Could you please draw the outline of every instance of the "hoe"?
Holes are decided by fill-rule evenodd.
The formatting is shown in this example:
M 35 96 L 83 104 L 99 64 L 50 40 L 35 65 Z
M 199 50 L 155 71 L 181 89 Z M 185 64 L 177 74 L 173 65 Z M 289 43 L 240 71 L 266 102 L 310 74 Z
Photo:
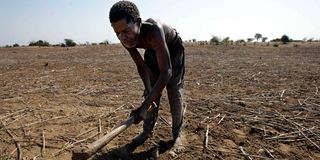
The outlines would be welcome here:
M 118 135 L 120 134 L 128 128 L 134 123 L 136 117 L 132 116 L 131 117 L 127 119 L 127 120 L 121 123 L 118 127 L 114 129 L 109 133 L 98 139 L 92 143 L 89 144 L 84 146 L 83 145 L 77 146 L 72 150 L 72 160 L 86 160 L 90 158 L 101 149 L 106 145 Z M 147 112 L 150 112 L 154 110 L 157 106 L 154 102 L 153 105 L 150 106 Z
M 134 120 L 134 117 L 132 116 L 125 121 L 119 126 L 113 130 L 109 133 L 100 138 L 92 143 L 85 146 L 78 146 L 73 149 L 72 154 L 72 160 L 86 160 L 93 156 L 93 155 L 106 145 L 113 139 L 118 135 L 124 131 L 133 124 Z

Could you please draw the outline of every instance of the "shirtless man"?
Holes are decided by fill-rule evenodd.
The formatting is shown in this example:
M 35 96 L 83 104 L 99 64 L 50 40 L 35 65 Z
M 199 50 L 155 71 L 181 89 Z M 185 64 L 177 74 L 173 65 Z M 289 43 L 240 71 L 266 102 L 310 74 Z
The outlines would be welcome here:
M 137 6 L 133 3 L 129 1 L 120 1 L 115 3 L 110 10 L 109 17 L 112 26 L 118 38 L 124 47 L 127 49 L 136 65 L 139 74 L 143 82 L 145 88 L 144 95 L 145 99 L 139 108 L 136 109 L 131 112 L 131 116 L 135 116 L 135 124 L 137 124 L 141 121 L 143 121 L 143 132 L 135 138 L 133 140 L 130 144 L 134 149 L 141 144 L 152 134 L 157 118 L 162 90 L 166 87 L 170 106 L 170 110 L 172 117 L 172 134 L 173 136 L 172 145 L 175 152 L 180 152 L 183 148 L 181 137 L 181 133 L 185 109 L 183 105 L 182 93 L 184 73 L 185 73 L 184 54 L 184 48 L 182 45 L 182 41 L 175 29 L 165 24 L 153 19 L 149 19 L 145 21 L 141 20 Z M 144 59 L 143 59 L 136 48 L 145 48 Z M 154 109 L 149 109 L 153 106 Z

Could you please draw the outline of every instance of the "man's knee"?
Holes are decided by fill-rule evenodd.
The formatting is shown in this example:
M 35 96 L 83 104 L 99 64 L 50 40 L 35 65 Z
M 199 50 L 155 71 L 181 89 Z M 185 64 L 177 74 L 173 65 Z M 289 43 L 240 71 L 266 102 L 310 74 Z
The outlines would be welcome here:
M 181 83 L 180 85 L 176 85 L 169 87 L 167 87 L 167 91 L 169 100 L 182 99 L 182 95 L 183 89 Z

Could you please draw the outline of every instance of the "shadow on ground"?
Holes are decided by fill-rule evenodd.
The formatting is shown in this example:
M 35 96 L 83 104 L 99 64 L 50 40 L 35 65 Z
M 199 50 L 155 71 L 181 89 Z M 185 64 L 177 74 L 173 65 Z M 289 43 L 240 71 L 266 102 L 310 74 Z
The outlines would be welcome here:
M 170 141 L 159 141 L 156 145 L 148 150 L 142 152 L 134 153 L 133 152 L 135 148 L 133 150 L 132 148 L 130 145 L 130 144 L 125 145 L 118 148 L 113 149 L 105 153 L 99 153 L 101 154 L 95 156 L 93 159 L 98 160 L 144 160 L 157 159 L 158 156 L 164 153 L 169 150 L 172 146 L 172 142 Z

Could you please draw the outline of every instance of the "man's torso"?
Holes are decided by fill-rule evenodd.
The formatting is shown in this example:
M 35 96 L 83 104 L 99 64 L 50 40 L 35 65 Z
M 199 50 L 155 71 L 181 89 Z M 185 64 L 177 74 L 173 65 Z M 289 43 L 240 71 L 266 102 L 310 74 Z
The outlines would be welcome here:
M 164 31 L 163 32 L 165 37 L 165 39 L 167 46 L 171 44 L 175 41 L 177 37 L 177 33 L 175 29 L 168 25 L 159 21 L 155 20 L 150 18 L 143 22 L 142 23 L 140 30 L 139 41 L 137 44 L 136 48 L 143 48 L 148 49 L 146 48 L 153 49 L 152 39 L 154 34 L 152 33 L 154 29 L 158 27 L 159 28 Z

